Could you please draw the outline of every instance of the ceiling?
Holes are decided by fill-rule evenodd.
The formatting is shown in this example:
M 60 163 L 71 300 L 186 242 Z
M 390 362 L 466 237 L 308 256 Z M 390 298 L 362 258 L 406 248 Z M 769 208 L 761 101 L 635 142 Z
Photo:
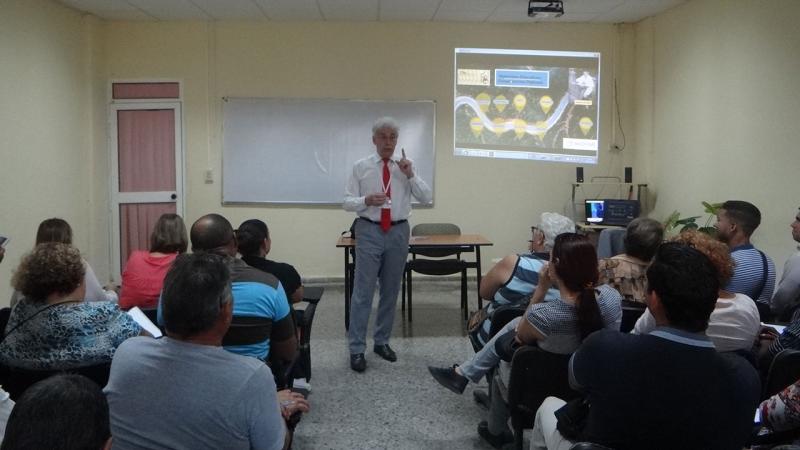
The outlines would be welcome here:
M 658 14 L 688 0 L 563 0 L 565 15 L 555 19 L 527 18 L 527 0 L 57 0 L 70 7 L 109 20 L 172 21 L 181 20 L 253 20 L 276 21 L 369 21 L 476 22 L 503 23 L 557 22 L 631 23 Z

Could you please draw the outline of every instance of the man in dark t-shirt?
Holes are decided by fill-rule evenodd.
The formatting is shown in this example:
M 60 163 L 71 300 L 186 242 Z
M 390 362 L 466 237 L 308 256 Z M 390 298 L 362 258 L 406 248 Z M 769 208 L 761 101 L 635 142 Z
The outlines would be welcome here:
M 296 303 L 303 300 L 303 287 L 300 275 L 291 264 L 267 260 L 266 256 L 271 248 L 271 241 L 267 225 L 263 221 L 256 219 L 251 219 L 242 223 L 236 231 L 239 252 L 246 263 L 251 266 L 274 275 L 280 282 L 291 303 Z
M 678 243 L 668 243 L 661 246 L 647 272 L 648 284 L 647 304 L 659 327 L 647 335 L 630 335 L 603 330 L 588 337 L 570 361 L 570 384 L 576 389 L 585 393 L 590 405 L 585 428 L 579 438 L 619 450 L 631 449 L 742 449 L 751 431 L 753 415 L 758 404 L 760 384 L 756 370 L 740 356 L 717 353 L 712 343 L 705 334 L 710 314 L 715 305 L 719 286 L 714 268 L 705 256 L 696 250 Z M 567 449 L 572 444 L 557 431 L 554 412 L 565 403 L 551 396 L 540 407 L 535 420 L 531 449 Z

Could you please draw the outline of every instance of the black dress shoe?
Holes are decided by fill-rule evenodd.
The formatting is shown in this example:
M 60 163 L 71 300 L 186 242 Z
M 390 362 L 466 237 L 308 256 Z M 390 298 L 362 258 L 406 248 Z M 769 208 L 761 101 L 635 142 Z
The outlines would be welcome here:
M 463 376 L 458 374 L 455 370 L 455 366 L 448 368 L 440 368 L 428 366 L 428 370 L 437 382 L 448 389 L 458 394 L 462 394 L 468 383 L 468 379 Z
M 490 410 L 490 399 L 488 393 L 482 390 L 477 389 L 473 391 L 473 398 L 475 402 L 485 410 Z
M 366 361 L 363 353 L 356 354 L 350 354 L 350 365 L 351 369 L 357 372 L 364 372 L 366 368 Z
M 488 428 L 488 421 L 481 421 L 478 426 L 478 434 L 494 448 L 499 449 L 503 448 L 505 445 L 514 441 L 514 435 L 508 431 L 505 431 L 499 435 L 495 435 L 490 432 Z
M 388 361 L 393 362 L 397 362 L 397 356 L 395 352 L 390 348 L 388 344 L 382 345 L 375 345 L 373 351 L 382 358 Z

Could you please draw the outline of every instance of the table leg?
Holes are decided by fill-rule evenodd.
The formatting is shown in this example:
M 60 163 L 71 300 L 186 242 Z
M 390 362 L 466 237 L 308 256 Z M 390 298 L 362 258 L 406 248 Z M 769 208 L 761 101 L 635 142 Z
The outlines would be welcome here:
M 475 246 L 476 256 L 477 283 L 478 293 L 478 310 L 482 310 L 482 300 L 480 294 L 481 273 L 481 263 L 480 246 Z
M 349 319 L 350 301 L 352 293 L 352 283 L 349 253 L 349 248 L 345 247 L 344 250 L 344 257 L 345 263 L 344 268 L 345 288 L 344 297 L 345 295 L 344 301 L 345 317 L 344 319 L 346 332 L 349 328 Z

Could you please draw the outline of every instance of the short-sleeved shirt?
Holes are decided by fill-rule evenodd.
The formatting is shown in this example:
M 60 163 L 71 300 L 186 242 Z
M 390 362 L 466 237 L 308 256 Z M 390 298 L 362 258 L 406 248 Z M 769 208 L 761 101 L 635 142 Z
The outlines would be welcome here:
M 243 316 L 267 318 L 272 320 L 272 329 L 270 338 L 261 343 L 246 345 L 226 346 L 225 349 L 231 352 L 264 360 L 268 358 L 271 340 L 282 341 L 294 335 L 294 324 L 285 292 L 277 278 L 271 274 L 250 266 L 240 259 L 234 259 L 232 263 L 232 290 L 234 305 L 233 316 Z
M 137 306 L 141 308 L 156 308 L 165 277 L 178 253 L 169 254 L 162 256 L 154 256 L 146 251 L 134 251 L 129 258 L 122 274 L 121 289 L 119 300 L 120 308 L 127 309 Z
M 578 323 L 577 310 L 575 306 L 565 302 L 561 298 L 551 301 L 534 304 L 526 311 L 526 319 L 546 339 L 538 341 L 538 346 L 547 352 L 562 354 L 569 354 L 575 351 L 581 344 L 581 335 Z M 622 316 L 621 302 L 622 298 L 618 291 L 607 285 L 601 285 L 596 289 L 595 294 L 604 327 L 619 330 Z
M 109 363 L 117 347 L 127 339 L 141 333 L 141 327 L 115 304 L 110 302 L 83 302 L 58 304 L 50 307 L 44 303 L 35 303 L 23 297 L 15 306 L 11 313 L 5 331 L 7 335 L 0 345 L 0 362 L 8 366 L 31 370 L 60 370 Z
M 626 301 L 641 303 L 645 303 L 647 287 L 646 271 L 649 263 L 627 255 L 623 254 L 599 260 L 599 283 L 606 283 L 617 289 Z
M 244 450 L 251 449 L 282 449 L 285 437 L 285 425 L 280 413 L 275 384 L 269 367 L 260 361 L 228 352 L 219 347 L 189 343 L 169 338 L 154 339 L 141 337 L 129 340 L 120 346 L 112 364 L 109 381 L 104 390 L 109 404 L 114 449 L 163 449 L 167 448 Z
M 762 253 L 749 244 L 731 248 L 731 256 L 735 263 L 734 272 L 725 290 L 735 293 L 741 293 L 760 303 L 769 304 L 773 294 L 776 277 L 776 273 L 774 263 L 770 257 Z
M 284 290 L 287 297 L 291 298 L 294 293 L 302 284 L 301 277 L 295 268 L 290 264 L 272 261 L 258 256 L 243 256 L 241 259 L 251 266 L 274 275 L 280 282 Z
M 570 380 L 573 387 L 586 393 L 591 406 L 583 439 L 618 450 L 635 449 L 741 449 L 750 435 L 753 417 L 760 396 L 760 380 L 753 366 L 738 355 L 718 353 L 707 336 L 661 326 L 647 335 L 634 335 L 604 330 L 589 336 L 570 361 Z
M 754 302 L 744 294 L 735 294 L 733 299 L 719 298 L 710 316 L 706 334 L 712 340 L 718 352 L 724 352 L 741 350 L 750 351 L 761 328 L 758 310 Z M 633 330 L 633 334 L 646 334 L 655 329 L 656 325 L 655 319 L 648 309 L 638 319 Z

